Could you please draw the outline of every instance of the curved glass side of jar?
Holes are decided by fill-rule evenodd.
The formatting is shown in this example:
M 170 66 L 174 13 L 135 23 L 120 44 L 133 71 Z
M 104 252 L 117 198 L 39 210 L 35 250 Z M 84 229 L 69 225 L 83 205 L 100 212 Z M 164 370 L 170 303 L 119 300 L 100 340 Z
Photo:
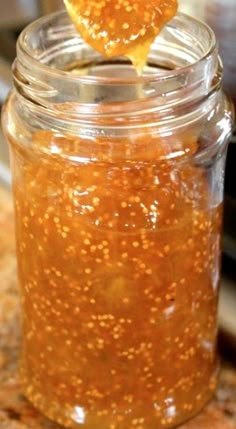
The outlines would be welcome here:
M 188 419 L 199 411 L 210 398 L 217 384 L 217 359 L 216 350 L 218 293 L 220 273 L 221 228 L 225 156 L 232 125 L 231 106 L 220 90 L 221 73 L 212 32 L 204 25 L 181 14 L 170 24 L 150 53 L 150 64 L 143 77 L 135 77 L 131 67 L 124 62 L 106 63 L 79 40 L 63 14 L 57 14 L 36 23 L 21 36 L 14 74 L 16 88 L 10 96 L 3 117 L 5 132 L 10 143 L 16 216 L 17 253 L 22 300 L 24 336 L 22 358 L 22 375 L 26 396 L 48 417 L 68 427 L 129 429 L 170 428 Z M 156 67 L 168 64 L 174 69 L 170 71 Z M 60 38 L 75 41 L 62 44 Z

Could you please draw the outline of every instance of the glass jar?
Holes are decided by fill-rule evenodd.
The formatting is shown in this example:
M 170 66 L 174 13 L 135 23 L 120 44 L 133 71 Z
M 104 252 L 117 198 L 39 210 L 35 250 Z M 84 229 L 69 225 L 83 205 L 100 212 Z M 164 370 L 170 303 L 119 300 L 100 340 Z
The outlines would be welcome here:
M 215 32 L 219 46 L 219 52 L 224 64 L 224 70 L 223 89 L 230 97 L 234 104 L 234 109 L 236 106 L 236 87 L 235 83 L 236 69 L 236 24 L 236 0 L 210 0 L 212 1 L 204 0 L 180 0 L 179 3 L 182 10 L 206 21 Z M 228 263 L 232 259 L 234 264 L 236 258 L 236 227 L 235 223 L 236 213 L 236 189 L 235 185 L 236 179 L 236 171 L 235 167 L 236 159 L 236 128 L 234 127 L 234 134 L 231 138 L 229 147 L 226 167 L 225 186 L 224 226 L 224 234 L 223 247 L 224 253 L 227 257 L 227 262 L 224 267 L 229 272 Z
M 229 0 L 225 1 L 221 0 L 215 0 L 205 4 L 205 18 L 214 30 L 219 42 L 219 46 L 220 54 L 223 60 L 225 69 L 225 74 L 223 83 L 225 91 L 229 94 L 234 103 L 236 107 L 236 91 L 235 84 L 236 62 L 236 46 L 235 42 L 236 38 L 236 28 L 235 24 L 236 18 L 236 4 L 235 0 Z
M 66 14 L 62 12 L 39 20 L 24 31 L 19 39 L 17 59 L 13 70 L 15 87 L 6 104 L 3 120 L 6 135 L 10 144 L 16 219 L 17 252 L 23 312 L 22 380 L 26 397 L 44 414 L 67 427 L 141 429 L 172 427 L 196 414 L 212 396 L 217 383 L 218 363 L 216 353 L 217 321 L 217 307 L 220 273 L 221 225 L 226 149 L 232 126 L 231 105 L 221 90 L 222 69 L 218 57 L 214 34 L 205 24 L 180 14 L 168 25 L 153 45 L 144 75 L 138 77 L 128 61 L 118 58 L 107 61 L 81 40 Z

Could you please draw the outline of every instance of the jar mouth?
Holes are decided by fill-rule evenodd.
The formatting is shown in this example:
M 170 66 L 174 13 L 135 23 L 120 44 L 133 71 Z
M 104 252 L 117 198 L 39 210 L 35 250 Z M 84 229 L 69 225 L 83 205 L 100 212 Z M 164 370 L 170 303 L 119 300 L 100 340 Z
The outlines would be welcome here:
M 171 22 L 169 22 L 151 46 L 147 64 L 142 75 L 138 76 L 128 59 L 119 57 L 108 60 L 85 43 L 80 37 L 66 12 L 62 11 L 42 18 L 28 26 L 20 35 L 17 46 L 17 58 L 13 68 L 14 83 L 18 94 L 31 104 L 31 109 L 46 110 L 48 116 L 63 115 L 75 122 L 84 121 L 93 123 L 94 118 L 113 118 L 119 126 L 129 118 L 129 127 L 140 123 L 144 126 L 146 119 L 150 124 L 150 113 L 154 122 L 162 117 L 169 121 L 174 117 L 178 108 L 187 111 L 187 106 L 205 98 L 220 85 L 222 73 L 215 36 L 213 32 L 206 24 L 180 12 Z
M 63 42 L 65 50 L 72 52 L 77 48 L 88 46 L 80 37 L 69 17 L 65 11 L 60 11 L 41 18 L 26 27 L 21 34 L 18 40 L 17 47 L 17 52 L 18 58 L 23 56 L 25 61 L 30 61 L 32 65 L 49 75 L 83 83 L 97 83 L 113 85 L 121 84 L 136 84 L 145 82 L 162 80 L 163 78 L 170 79 L 177 75 L 191 71 L 193 67 L 209 60 L 216 49 L 216 41 L 215 34 L 207 24 L 186 14 L 180 12 L 166 26 L 153 43 L 153 47 L 160 48 L 163 52 L 163 41 L 166 37 L 173 38 L 172 44 L 181 42 L 184 57 L 182 64 L 178 64 L 173 68 L 173 64 L 169 64 L 170 69 L 151 70 L 146 68 L 142 75 L 138 75 L 133 71 L 135 75 L 126 77 L 114 76 L 98 76 L 80 75 L 72 74 L 70 70 L 61 69 L 62 64 L 53 65 L 52 61 L 52 55 L 59 55 L 58 50 Z M 93 60 L 96 56 L 92 48 L 89 48 Z M 190 35 L 190 31 L 195 31 L 195 34 Z M 98 52 L 97 57 L 102 57 Z M 43 38 L 46 38 L 43 44 Z

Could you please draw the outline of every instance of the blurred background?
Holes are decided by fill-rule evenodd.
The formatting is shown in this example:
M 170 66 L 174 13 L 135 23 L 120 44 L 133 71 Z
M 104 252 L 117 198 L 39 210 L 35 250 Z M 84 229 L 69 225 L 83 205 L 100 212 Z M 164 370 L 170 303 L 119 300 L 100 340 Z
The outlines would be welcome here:
M 223 263 L 224 278 L 220 306 L 220 322 L 226 333 L 233 337 L 236 346 L 236 318 L 235 314 L 236 294 L 236 200 L 236 137 L 233 135 L 229 150 L 226 173 L 225 212 L 223 250 L 224 250 Z M 0 0 L 0 109 L 11 87 L 11 64 L 15 57 L 16 40 L 19 33 L 28 23 L 40 16 L 63 8 L 63 0 Z M 230 95 L 236 106 L 236 0 L 179 0 L 180 10 L 206 21 L 215 31 L 219 43 L 220 53 L 223 60 L 225 69 L 224 86 L 225 91 Z M 10 188 L 10 176 L 7 146 L 2 135 L 0 127 L 0 183 Z
M 20 31 L 28 24 L 42 15 L 58 10 L 63 7 L 63 0 L 0 0 L 0 109 L 11 87 L 11 66 L 16 54 L 16 41 Z M 10 175 L 8 167 L 8 149 L 4 141 L 0 126 L 0 182 L 4 182 L 8 186 L 10 183 Z

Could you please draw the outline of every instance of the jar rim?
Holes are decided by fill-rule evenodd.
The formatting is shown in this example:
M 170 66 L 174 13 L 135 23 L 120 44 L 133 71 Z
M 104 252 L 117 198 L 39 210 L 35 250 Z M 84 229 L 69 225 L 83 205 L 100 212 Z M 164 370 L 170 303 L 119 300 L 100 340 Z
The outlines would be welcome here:
M 151 46 L 147 65 L 142 75 L 138 77 L 129 61 L 125 66 L 123 58 L 104 60 L 103 56 L 95 51 L 80 38 L 66 11 L 61 11 L 39 19 L 28 26 L 20 35 L 17 46 L 17 57 L 13 69 L 14 82 L 16 91 L 24 105 L 28 104 L 29 112 L 41 115 L 45 124 L 54 120 L 61 123 L 61 128 L 76 126 L 109 127 L 144 128 L 156 123 L 164 127 L 173 123 L 174 128 L 185 116 L 187 123 L 191 122 L 202 113 L 200 105 L 206 101 L 211 93 L 216 92 L 220 86 L 222 75 L 222 68 L 219 59 L 215 35 L 208 25 L 183 13 L 178 13 L 174 19 L 167 24 Z M 88 75 L 80 75 L 84 65 Z M 70 69 L 71 64 L 78 68 Z M 102 62 L 107 64 L 101 66 Z
M 67 12 L 63 10 L 61 11 L 52 13 L 38 19 L 30 24 L 23 30 L 18 39 L 17 46 L 17 57 L 24 56 L 24 60 L 28 60 L 35 66 L 43 72 L 49 75 L 57 78 L 68 79 L 71 81 L 83 83 L 100 84 L 109 83 L 109 85 L 126 84 L 135 84 L 152 82 L 156 82 L 164 79 L 168 80 L 172 78 L 192 70 L 193 67 L 200 63 L 207 62 L 217 48 L 217 44 L 215 35 L 212 29 L 204 22 L 196 18 L 182 12 L 178 12 L 176 16 L 166 26 L 170 26 L 175 23 L 184 19 L 189 21 L 189 24 L 197 23 L 200 27 L 199 31 L 204 30 L 208 36 L 209 44 L 202 56 L 195 61 L 182 67 L 169 70 L 165 70 L 164 74 L 157 71 L 156 75 L 147 76 L 143 74 L 134 76 L 129 78 L 111 77 L 108 78 L 103 76 L 86 76 L 72 75 L 71 72 L 51 67 L 34 57 L 29 46 L 30 35 L 39 31 L 42 26 L 50 24 L 54 20 L 63 17 L 67 17 Z M 78 40 L 85 44 L 79 34 L 77 33 Z

